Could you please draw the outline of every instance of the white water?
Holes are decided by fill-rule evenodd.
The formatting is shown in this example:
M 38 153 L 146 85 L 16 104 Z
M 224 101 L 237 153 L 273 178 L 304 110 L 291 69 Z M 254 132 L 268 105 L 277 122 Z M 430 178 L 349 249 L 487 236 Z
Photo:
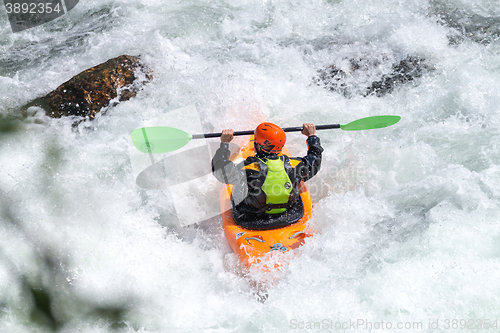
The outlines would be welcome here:
M 500 321 L 500 206 L 500 48 L 498 24 L 462 34 L 457 25 L 500 19 L 499 2 L 491 0 L 430 1 L 418 0 L 288 1 L 81 1 L 70 13 L 56 21 L 13 35 L 4 9 L 0 10 L 0 116 L 15 123 L 17 131 L 0 134 L 1 244 L 0 277 L 0 332 L 44 332 L 49 330 L 29 320 L 34 302 L 20 277 L 51 294 L 53 314 L 63 325 L 60 332 L 112 332 L 111 322 L 92 314 L 89 303 L 95 307 L 125 307 L 118 332 L 264 332 L 327 331 L 332 325 L 356 322 L 361 325 L 343 327 L 351 331 L 364 331 L 361 320 L 394 325 L 377 331 L 452 331 L 452 319 Z M 303 122 L 344 123 L 369 115 L 396 114 L 402 117 L 400 124 L 384 129 L 359 132 L 326 131 L 319 133 L 325 150 L 322 172 L 309 183 L 316 203 L 312 221 L 321 234 L 308 240 L 282 280 L 268 290 L 268 300 L 258 303 L 245 279 L 226 269 L 224 262 L 231 259 L 218 218 L 189 228 L 179 228 L 171 198 L 166 192 L 142 189 L 136 185 L 129 155 L 129 131 L 172 110 L 195 104 L 206 132 L 231 127 L 239 130 L 250 129 L 258 123 L 250 113 L 260 110 L 281 126 L 297 126 Z M 134 98 L 115 107 L 96 121 L 71 129 L 71 119 L 52 120 L 38 114 L 27 118 L 16 113 L 16 108 L 48 92 L 81 71 L 120 54 L 141 55 L 154 71 L 155 79 Z M 435 69 L 381 97 L 355 95 L 352 99 L 311 84 L 317 70 L 332 64 L 342 65 L 355 57 L 377 65 L 366 70 L 366 78 L 378 77 L 408 55 L 420 55 Z M 304 136 L 290 134 L 289 141 L 292 154 L 305 154 Z M 199 198 L 219 195 L 215 184 L 199 184 Z M 56 268 L 45 269 L 40 254 L 43 250 L 56 259 Z M 422 322 L 422 329 L 395 329 L 398 323 Z M 428 327 L 438 320 L 439 329 Z

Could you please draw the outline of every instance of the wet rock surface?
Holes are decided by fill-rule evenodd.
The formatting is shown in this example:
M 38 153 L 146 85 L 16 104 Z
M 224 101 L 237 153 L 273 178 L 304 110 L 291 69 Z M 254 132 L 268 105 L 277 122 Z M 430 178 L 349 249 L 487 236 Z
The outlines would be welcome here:
M 318 75 L 313 78 L 313 82 L 317 85 L 329 90 L 340 93 L 347 97 L 352 97 L 356 95 L 368 96 L 373 95 L 380 97 L 392 92 L 396 87 L 413 81 L 432 69 L 432 67 L 426 63 L 425 59 L 417 56 L 409 56 L 393 64 L 389 72 L 380 74 L 378 78 L 373 77 L 374 68 L 380 66 L 379 61 L 371 61 L 364 59 L 350 59 L 347 68 L 339 68 L 334 64 L 322 69 L 318 70 Z
M 45 96 L 37 99 L 25 107 L 38 106 L 43 108 L 48 116 L 58 118 L 65 116 L 76 116 L 87 117 L 92 120 L 102 109 L 103 113 L 108 107 L 113 106 L 122 101 L 126 101 L 135 96 L 142 86 L 152 80 L 152 72 L 138 57 L 122 55 L 86 70 L 78 74 Z
M 437 18 L 437 22 L 442 25 L 451 28 L 449 32 L 448 37 L 450 44 L 458 44 L 467 40 L 471 40 L 478 43 L 487 45 L 500 38 L 500 17 L 494 12 L 489 12 L 486 8 L 481 10 L 482 6 L 477 6 L 475 12 L 473 7 L 465 9 L 458 2 L 438 0 L 431 0 L 429 3 L 429 13 Z
M 380 81 L 374 81 L 370 87 L 366 90 L 365 96 L 375 94 L 379 97 L 391 92 L 399 85 L 411 82 L 411 81 L 422 76 L 422 74 L 430 70 L 430 66 L 426 65 L 425 59 L 414 57 L 409 57 L 392 66 L 393 71 L 391 74 L 383 76 Z

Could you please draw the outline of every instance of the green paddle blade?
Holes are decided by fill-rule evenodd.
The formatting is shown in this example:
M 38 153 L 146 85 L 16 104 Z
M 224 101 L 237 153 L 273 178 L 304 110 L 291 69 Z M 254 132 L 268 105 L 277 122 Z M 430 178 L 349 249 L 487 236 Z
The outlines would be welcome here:
M 382 116 L 375 116 L 363 118 L 354 121 L 347 124 L 340 125 L 342 130 L 350 131 L 374 129 L 387 127 L 397 123 L 401 118 L 400 116 L 390 115 L 386 115 Z
M 145 153 L 154 154 L 170 152 L 178 149 L 184 146 L 192 139 L 192 135 L 176 128 L 160 126 L 156 126 L 154 127 L 149 127 L 136 129 L 131 132 L 132 141 L 137 149 Z

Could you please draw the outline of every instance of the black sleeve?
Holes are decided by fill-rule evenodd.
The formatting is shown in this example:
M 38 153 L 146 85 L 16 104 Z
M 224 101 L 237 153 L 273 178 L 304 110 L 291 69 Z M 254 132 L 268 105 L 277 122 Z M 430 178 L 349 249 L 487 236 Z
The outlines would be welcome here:
M 297 159 L 302 161 L 294 168 L 296 176 L 305 181 L 309 180 L 311 178 L 319 172 L 321 166 L 322 152 L 325 150 L 321 147 L 320 138 L 314 135 L 308 137 L 307 140 L 308 151 L 306 157 Z
M 220 148 L 216 152 L 212 160 L 212 173 L 220 182 L 228 184 L 237 184 L 241 183 L 244 179 L 245 175 L 242 170 L 229 159 L 230 155 L 229 144 L 221 141 Z

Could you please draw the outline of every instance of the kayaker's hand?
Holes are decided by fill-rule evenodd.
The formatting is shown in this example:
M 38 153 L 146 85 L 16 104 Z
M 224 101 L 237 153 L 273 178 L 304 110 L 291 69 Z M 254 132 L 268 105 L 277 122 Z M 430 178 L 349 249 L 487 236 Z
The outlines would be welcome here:
M 233 130 L 231 129 L 227 129 L 222 131 L 221 140 L 221 142 L 224 142 L 229 143 L 233 138 Z
M 303 134 L 309 137 L 316 134 L 316 128 L 314 124 L 308 123 L 304 123 L 303 126 L 302 134 Z

